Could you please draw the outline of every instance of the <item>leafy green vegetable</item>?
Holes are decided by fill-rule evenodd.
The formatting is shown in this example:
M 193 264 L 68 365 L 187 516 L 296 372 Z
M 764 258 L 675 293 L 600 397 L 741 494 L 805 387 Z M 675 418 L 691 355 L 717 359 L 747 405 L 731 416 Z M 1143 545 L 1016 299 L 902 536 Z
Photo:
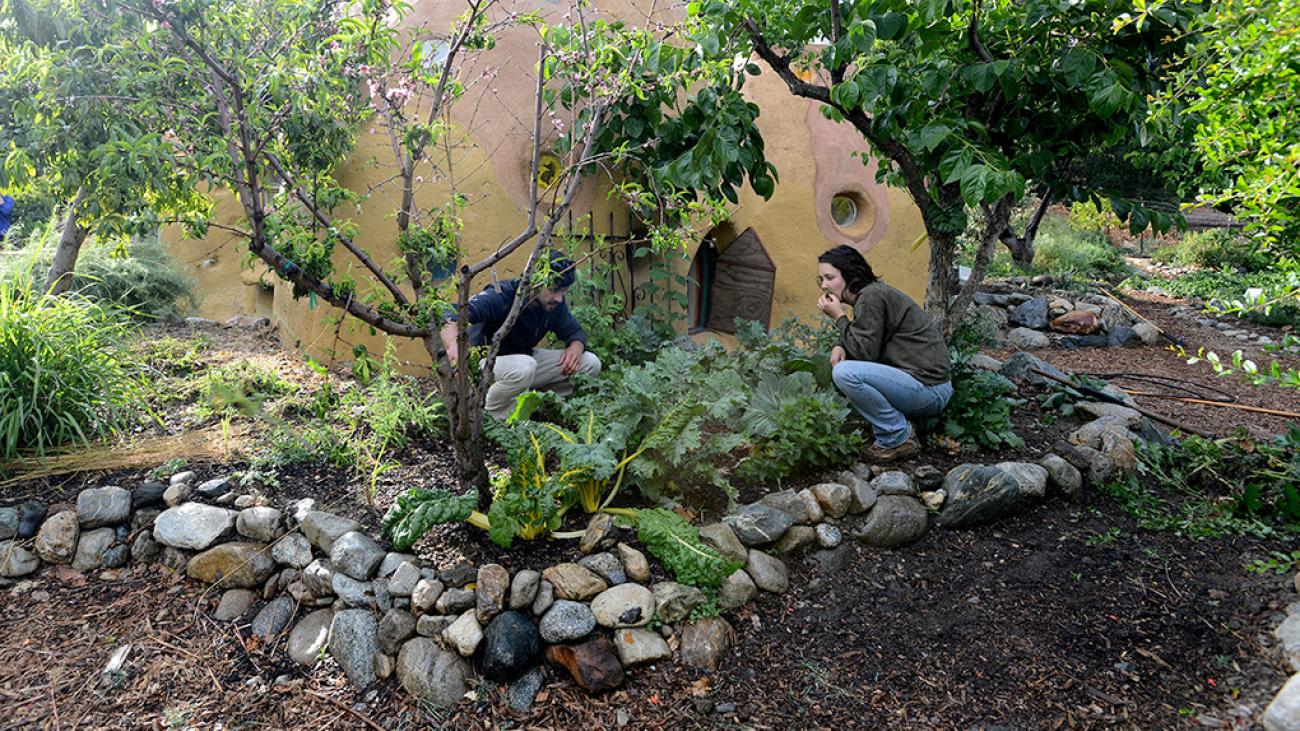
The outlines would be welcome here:
M 675 513 L 661 508 L 622 511 L 613 509 L 609 512 L 627 517 L 635 523 L 639 538 L 646 546 L 673 574 L 679 582 L 706 589 L 717 589 L 724 579 L 743 566 L 742 562 L 725 560 L 718 552 L 702 543 L 697 530 L 687 521 Z
M 469 520 L 475 508 L 477 497 L 472 493 L 457 495 L 444 490 L 432 490 L 414 488 L 399 496 L 381 521 L 381 533 L 393 542 L 395 548 L 400 551 L 409 548 L 435 525 Z

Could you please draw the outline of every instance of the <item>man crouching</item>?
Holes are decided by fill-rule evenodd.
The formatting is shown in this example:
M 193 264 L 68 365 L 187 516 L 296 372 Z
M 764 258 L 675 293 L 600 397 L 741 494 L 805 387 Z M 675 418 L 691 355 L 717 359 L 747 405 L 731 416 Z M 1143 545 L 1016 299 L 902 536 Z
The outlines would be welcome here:
M 601 371 L 601 362 L 595 354 L 586 351 L 586 335 L 563 299 L 575 280 L 573 263 L 555 252 L 550 253 L 550 267 L 553 277 L 551 286 L 538 290 L 521 309 L 512 327 L 503 337 L 494 369 L 494 380 L 486 395 L 485 412 L 503 421 L 513 410 L 517 396 L 527 390 L 549 388 L 564 397 L 573 392 L 569 377 L 578 372 L 595 376 Z M 518 278 L 490 285 L 468 302 L 471 346 L 488 346 L 508 315 L 520 286 Z M 440 335 L 452 365 L 457 363 L 457 324 L 454 319 L 443 326 Z M 548 333 L 552 333 L 566 345 L 563 350 L 537 348 Z

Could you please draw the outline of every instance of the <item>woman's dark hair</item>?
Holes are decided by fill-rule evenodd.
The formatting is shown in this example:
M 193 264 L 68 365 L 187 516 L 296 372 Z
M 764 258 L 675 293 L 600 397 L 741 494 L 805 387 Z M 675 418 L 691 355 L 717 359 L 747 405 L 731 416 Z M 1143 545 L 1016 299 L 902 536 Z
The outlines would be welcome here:
M 840 245 L 829 250 L 818 257 L 818 262 L 828 264 L 840 271 L 846 283 L 846 290 L 856 295 L 864 288 L 878 279 L 865 259 L 859 251 L 852 247 L 845 245 Z

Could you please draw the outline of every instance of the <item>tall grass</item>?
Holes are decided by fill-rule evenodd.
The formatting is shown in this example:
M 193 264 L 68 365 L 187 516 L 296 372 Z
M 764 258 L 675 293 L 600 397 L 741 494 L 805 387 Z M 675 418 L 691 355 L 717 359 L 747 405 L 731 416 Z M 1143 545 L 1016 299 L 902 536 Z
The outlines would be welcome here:
M 123 314 L 107 305 L 80 297 L 52 297 L 40 294 L 30 266 L 0 278 L 0 460 L 26 454 L 42 456 L 55 448 L 101 436 L 123 423 L 140 390 L 121 345 L 130 327 Z

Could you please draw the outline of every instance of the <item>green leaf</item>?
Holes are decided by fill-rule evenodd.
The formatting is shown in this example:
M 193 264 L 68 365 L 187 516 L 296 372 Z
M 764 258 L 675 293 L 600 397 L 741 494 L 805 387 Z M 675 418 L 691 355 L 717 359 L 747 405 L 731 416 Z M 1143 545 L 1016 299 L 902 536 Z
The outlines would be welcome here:
M 638 536 L 650 552 L 658 558 L 673 574 L 679 582 L 705 589 L 716 589 L 728 576 L 744 566 L 743 562 L 726 560 L 717 551 L 703 544 L 696 529 L 679 515 L 664 509 L 641 509 L 634 511 Z
M 472 493 L 458 495 L 442 490 L 429 490 L 421 488 L 414 488 L 399 496 L 387 512 L 381 522 L 381 533 L 391 541 L 398 550 L 404 550 L 410 547 L 435 525 L 463 521 L 469 518 L 477 503 L 477 496 Z

